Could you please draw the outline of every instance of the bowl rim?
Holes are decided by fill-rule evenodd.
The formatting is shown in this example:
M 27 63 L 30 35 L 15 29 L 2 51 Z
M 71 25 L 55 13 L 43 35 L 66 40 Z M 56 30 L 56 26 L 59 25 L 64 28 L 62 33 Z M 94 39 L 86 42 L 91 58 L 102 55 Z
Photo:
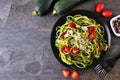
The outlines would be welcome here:
M 119 37 L 120 35 L 120 34 L 117 33 L 114 28 L 112 22 L 118 18 L 119 16 L 120 18 L 120 15 L 118 15 L 116 16 L 112 18 L 111 17 L 110 24 L 111 28 L 114 34 Z

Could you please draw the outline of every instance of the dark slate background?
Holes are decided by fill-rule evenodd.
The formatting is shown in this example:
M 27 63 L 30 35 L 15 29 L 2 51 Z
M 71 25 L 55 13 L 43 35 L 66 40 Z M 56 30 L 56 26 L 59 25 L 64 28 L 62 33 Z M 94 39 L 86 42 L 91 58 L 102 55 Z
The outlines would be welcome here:
M 44 17 L 32 16 L 31 12 L 34 6 L 35 0 L 0 0 L 0 80 L 73 80 L 70 78 L 64 78 L 61 71 L 66 68 L 57 61 L 54 56 L 51 49 L 50 42 L 50 37 L 51 31 L 55 23 L 59 18 L 61 16 L 57 15 L 55 16 L 51 15 L 51 12 L 45 16 Z M 113 15 L 117 15 L 120 14 L 120 1 L 118 0 L 91 0 L 91 1 L 81 4 L 77 7 L 73 9 L 84 9 L 92 11 L 95 11 L 95 5 L 100 1 L 104 1 L 105 3 L 105 9 L 110 9 L 113 11 Z M 106 80 L 119 80 L 120 78 L 120 69 L 119 71 L 120 65 L 120 60 L 118 60 L 115 65 L 111 72 L 107 76 Z M 99 75 L 96 75 L 92 69 L 83 73 L 81 72 L 78 80 L 100 80 L 98 76 Z M 115 37 L 115 36 L 111 31 L 112 37 L 112 45 L 117 45 L 117 49 L 119 49 L 120 45 L 120 39 L 119 37 Z M 109 21 L 109 19 L 106 20 Z

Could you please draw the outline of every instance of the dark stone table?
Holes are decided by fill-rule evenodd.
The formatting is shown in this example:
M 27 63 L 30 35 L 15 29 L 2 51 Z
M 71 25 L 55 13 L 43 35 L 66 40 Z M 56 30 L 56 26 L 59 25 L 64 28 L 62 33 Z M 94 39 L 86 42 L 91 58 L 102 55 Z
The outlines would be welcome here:
M 56 21 L 59 19 L 60 15 L 56 15 L 56 16 L 51 15 L 51 12 L 45 16 L 41 17 L 37 16 L 32 16 L 31 12 L 33 8 L 35 0 L 0 0 L 0 80 L 73 80 L 70 78 L 64 78 L 61 71 L 66 68 L 57 61 L 54 56 L 51 49 L 50 42 L 50 37 L 51 31 Z M 81 4 L 77 7 L 73 9 L 84 9 L 92 11 L 95 11 L 95 5 L 100 1 L 104 1 L 105 3 L 105 9 L 110 9 L 112 10 L 114 15 L 116 15 L 120 14 L 120 1 L 118 0 L 91 0 L 91 1 Z M 107 76 L 106 80 L 120 80 L 120 60 L 118 60 L 115 65 L 111 72 Z M 80 75 L 78 80 L 100 80 L 98 76 L 99 75 L 96 75 L 92 69 L 82 73 L 80 71 Z M 111 31 L 112 37 L 112 45 L 116 44 L 119 48 L 120 46 L 120 39 L 119 37 L 115 37 L 115 36 Z

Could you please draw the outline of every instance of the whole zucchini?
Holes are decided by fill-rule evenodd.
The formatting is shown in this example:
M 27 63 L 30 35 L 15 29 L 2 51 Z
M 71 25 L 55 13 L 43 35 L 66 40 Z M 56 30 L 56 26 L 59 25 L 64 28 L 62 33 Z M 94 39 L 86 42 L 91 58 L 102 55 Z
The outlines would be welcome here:
M 74 7 L 85 1 L 88 1 L 86 0 L 58 0 L 60 1 L 56 2 L 54 7 L 53 14 L 62 14 L 68 11 Z
M 32 14 L 34 15 L 38 15 L 42 16 L 46 14 L 53 8 L 53 3 L 57 0 L 37 0 L 34 8 Z

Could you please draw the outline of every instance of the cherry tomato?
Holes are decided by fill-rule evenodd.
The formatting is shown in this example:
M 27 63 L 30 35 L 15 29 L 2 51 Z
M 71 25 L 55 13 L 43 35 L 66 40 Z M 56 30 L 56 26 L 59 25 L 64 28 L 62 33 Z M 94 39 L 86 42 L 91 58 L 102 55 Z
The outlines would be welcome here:
M 76 71 L 73 71 L 71 74 L 71 78 L 74 80 L 78 79 L 79 75 L 80 74 Z
M 90 34 L 94 32 L 95 32 L 95 27 L 91 26 L 92 27 L 88 27 L 88 31 Z
M 67 32 L 62 32 L 61 36 L 64 38 L 64 36 L 66 33 Z
M 71 72 L 69 72 L 71 71 L 67 69 L 63 69 L 62 72 L 64 77 L 69 77 Z
M 62 47 L 62 52 L 66 53 L 70 53 L 70 47 L 69 47 L 65 45 L 65 46 Z
M 73 47 L 75 48 L 72 48 L 71 53 L 74 57 L 75 56 L 79 53 L 79 49 L 77 47 Z
M 98 12 L 98 13 L 102 11 L 104 7 L 104 2 L 100 1 L 102 2 L 97 3 L 96 6 L 96 12 Z
M 103 49 L 101 44 L 99 44 L 98 49 L 98 51 L 102 51 Z
M 89 40 L 94 40 L 96 37 L 96 33 L 94 32 L 88 35 Z
M 68 25 L 72 28 L 76 28 L 74 27 L 76 26 L 74 22 L 72 22 Z
M 112 11 L 110 10 L 105 10 L 102 12 L 102 16 L 106 18 L 113 16 L 112 15 Z

